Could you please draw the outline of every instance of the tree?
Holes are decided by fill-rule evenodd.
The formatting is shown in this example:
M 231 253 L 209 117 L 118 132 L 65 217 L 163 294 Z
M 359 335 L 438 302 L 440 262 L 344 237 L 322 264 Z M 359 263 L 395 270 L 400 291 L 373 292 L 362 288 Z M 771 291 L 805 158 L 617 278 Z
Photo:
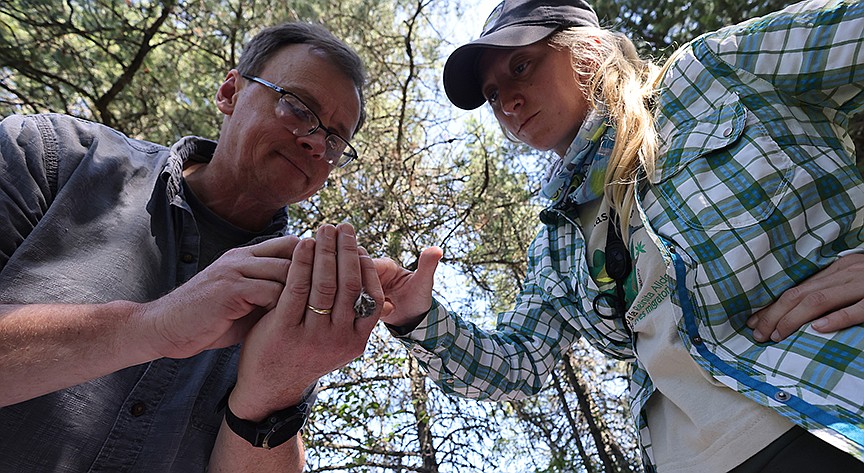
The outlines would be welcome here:
M 484 328 L 495 324 L 490 314 L 509 308 L 525 277 L 527 248 L 536 230 L 540 204 L 536 198 L 547 156 L 503 139 L 498 128 L 481 119 L 457 120 L 439 87 L 450 23 L 471 6 L 445 0 L 124 0 L 8 0 L 0 3 L 0 116 L 13 113 L 62 112 L 105 123 L 135 137 L 168 145 L 183 135 L 217 136 L 220 120 L 212 98 L 225 73 L 235 66 L 243 44 L 263 26 L 289 20 L 320 22 L 357 49 L 369 69 L 367 124 L 352 141 L 361 158 L 348 168 L 335 171 L 324 188 L 309 201 L 288 209 L 297 234 L 311 233 L 324 222 L 351 221 L 369 254 L 391 257 L 413 268 L 422 249 L 435 244 L 445 249 L 441 287 L 456 279 L 459 291 L 441 291 L 435 296 Z M 626 403 L 625 365 L 606 359 L 582 342 L 563 358 L 543 392 L 524 401 L 501 403 L 479 402 L 447 396 L 430 382 L 407 352 L 382 326 L 375 331 L 363 357 L 322 381 L 321 393 L 306 434 L 311 472 L 605 472 L 638 470 L 641 461 Z M 753 4 L 740 0 L 710 1 L 656 0 L 652 3 L 602 0 L 595 3 L 600 17 L 640 38 L 640 47 L 662 60 L 673 48 L 696 34 L 780 7 L 776 0 Z M 860 139 L 864 130 L 861 119 L 853 124 Z

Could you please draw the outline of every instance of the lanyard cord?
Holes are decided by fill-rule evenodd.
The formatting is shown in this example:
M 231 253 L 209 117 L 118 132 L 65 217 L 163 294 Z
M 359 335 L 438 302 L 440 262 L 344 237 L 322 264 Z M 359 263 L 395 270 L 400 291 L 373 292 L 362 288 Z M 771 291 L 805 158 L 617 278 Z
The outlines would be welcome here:
M 632 259 L 622 239 L 619 219 L 615 211 L 610 208 L 607 223 L 607 237 L 605 251 L 606 272 L 615 282 L 614 307 L 614 314 L 611 318 L 621 318 L 628 335 L 632 335 L 625 317 L 626 311 L 626 305 L 624 284 L 632 269 Z

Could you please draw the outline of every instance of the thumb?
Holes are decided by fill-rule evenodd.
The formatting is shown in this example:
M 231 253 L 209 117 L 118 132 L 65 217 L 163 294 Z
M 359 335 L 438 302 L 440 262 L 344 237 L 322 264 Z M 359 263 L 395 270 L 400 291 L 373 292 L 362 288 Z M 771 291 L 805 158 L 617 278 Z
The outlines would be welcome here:
M 418 265 L 414 277 L 423 282 L 424 286 L 428 286 L 430 290 L 433 285 L 435 272 L 439 262 L 443 256 L 443 251 L 441 248 L 433 246 L 425 249 L 422 251 L 418 261 Z

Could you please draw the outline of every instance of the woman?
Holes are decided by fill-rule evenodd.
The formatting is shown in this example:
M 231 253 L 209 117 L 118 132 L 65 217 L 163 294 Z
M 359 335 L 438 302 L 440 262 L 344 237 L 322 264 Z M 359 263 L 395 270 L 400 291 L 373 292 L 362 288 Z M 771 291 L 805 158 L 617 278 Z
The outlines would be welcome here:
M 852 308 L 843 309 L 802 328 L 805 323 L 852 303 L 845 299 L 813 307 L 805 288 L 833 297 L 825 288 L 854 276 L 861 257 L 852 254 L 820 273 L 839 257 L 864 247 L 864 187 L 844 125 L 864 104 L 864 4 L 822 1 L 796 5 L 776 14 L 702 36 L 678 51 L 662 69 L 640 59 L 625 36 L 600 29 L 592 8 L 581 0 L 505 0 L 490 16 L 480 38 L 454 51 L 444 68 L 444 86 L 453 104 L 469 110 L 488 102 L 505 131 L 538 150 L 552 150 L 560 157 L 541 192 L 551 203 L 540 215 L 544 225 L 530 248 L 527 281 L 512 310 L 500 314 L 496 331 L 480 331 L 431 299 L 432 280 L 440 249 L 425 250 L 414 274 L 385 259 L 376 262 L 388 301 L 384 319 L 446 392 L 478 398 L 513 399 L 536 393 L 563 354 L 580 335 L 609 355 L 632 362 L 631 407 L 648 468 L 663 471 L 863 471 L 864 450 L 864 317 Z

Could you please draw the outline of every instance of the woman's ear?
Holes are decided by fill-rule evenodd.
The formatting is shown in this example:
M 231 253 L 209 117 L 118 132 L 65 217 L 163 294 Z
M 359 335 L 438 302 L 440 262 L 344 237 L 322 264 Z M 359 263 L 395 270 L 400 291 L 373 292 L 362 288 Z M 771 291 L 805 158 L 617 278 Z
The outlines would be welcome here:
M 217 108 L 225 115 L 232 115 L 235 107 L 239 89 L 238 85 L 240 77 L 239 73 L 236 69 L 232 69 L 227 75 L 224 81 L 217 90 L 216 99 Z

